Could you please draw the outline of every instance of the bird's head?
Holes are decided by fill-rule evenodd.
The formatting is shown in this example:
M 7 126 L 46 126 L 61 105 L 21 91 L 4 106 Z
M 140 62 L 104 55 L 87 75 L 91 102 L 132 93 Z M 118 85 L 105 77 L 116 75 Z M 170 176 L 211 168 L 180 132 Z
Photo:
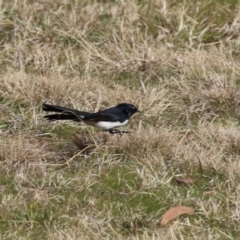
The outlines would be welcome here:
M 119 104 L 115 107 L 119 107 L 117 108 L 121 109 L 121 111 L 125 113 L 130 117 L 137 112 L 141 112 L 136 108 L 138 107 L 136 107 L 132 104 L 126 103 L 123 103 Z

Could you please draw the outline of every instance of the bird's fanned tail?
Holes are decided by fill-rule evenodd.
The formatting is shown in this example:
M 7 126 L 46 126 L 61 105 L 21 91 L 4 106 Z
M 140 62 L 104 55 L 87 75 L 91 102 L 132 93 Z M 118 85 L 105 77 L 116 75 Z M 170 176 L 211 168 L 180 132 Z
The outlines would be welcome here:
M 58 112 L 61 114 L 50 114 L 43 117 L 50 121 L 64 120 L 81 121 L 82 119 L 83 118 L 89 114 L 89 113 L 73 109 L 59 106 L 55 105 L 52 105 L 44 103 L 43 102 L 42 107 L 43 111 L 50 112 Z

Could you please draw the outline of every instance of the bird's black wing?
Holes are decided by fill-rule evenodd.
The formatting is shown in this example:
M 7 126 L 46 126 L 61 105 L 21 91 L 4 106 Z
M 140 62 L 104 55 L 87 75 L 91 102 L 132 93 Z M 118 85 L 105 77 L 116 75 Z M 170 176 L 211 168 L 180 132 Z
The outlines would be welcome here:
M 101 121 L 108 122 L 113 122 L 117 121 L 122 122 L 126 119 L 123 119 L 124 116 L 121 116 L 121 114 L 117 114 L 104 112 L 96 112 L 98 113 L 93 113 L 88 115 L 83 118 L 83 121 L 92 121 L 97 122 Z

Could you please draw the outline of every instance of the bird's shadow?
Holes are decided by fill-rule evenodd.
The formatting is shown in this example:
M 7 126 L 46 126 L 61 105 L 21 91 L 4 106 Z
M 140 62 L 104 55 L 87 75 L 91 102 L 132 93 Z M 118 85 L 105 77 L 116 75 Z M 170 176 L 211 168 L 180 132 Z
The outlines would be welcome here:
M 95 131 L 93 132 L 87 129 L 79 129 L 72 137 L 72 141 L 75 146 L 84 154 L 89 154 L 98 149 L 109 144 L 113 144 L 113 142 L 118 143 L 122 140 L 123 135 L 131 132 L 122 130 L 114 129 L 96 132 Z

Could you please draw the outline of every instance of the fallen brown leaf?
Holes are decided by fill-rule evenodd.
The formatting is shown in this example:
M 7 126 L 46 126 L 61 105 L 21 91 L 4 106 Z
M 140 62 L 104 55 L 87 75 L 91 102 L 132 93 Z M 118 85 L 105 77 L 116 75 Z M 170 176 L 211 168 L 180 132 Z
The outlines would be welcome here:
M 165 226 L 167 223 L 181 215 L 186 214 L 190 215 L 194 213 L 194 209 L 189 207 L 183 206 L 176 206 L 178 207 L 169 208 L 171 209 L 167 210 L 163 216 L 161 221 L 160 224 L 161 227 Z
M 194 179 L 182 177 L 176 177 L 175 180 L 176 181 L 179 183 L 182 183 L 187 185 L 191 185 L 198 181 L 198 179 Z

